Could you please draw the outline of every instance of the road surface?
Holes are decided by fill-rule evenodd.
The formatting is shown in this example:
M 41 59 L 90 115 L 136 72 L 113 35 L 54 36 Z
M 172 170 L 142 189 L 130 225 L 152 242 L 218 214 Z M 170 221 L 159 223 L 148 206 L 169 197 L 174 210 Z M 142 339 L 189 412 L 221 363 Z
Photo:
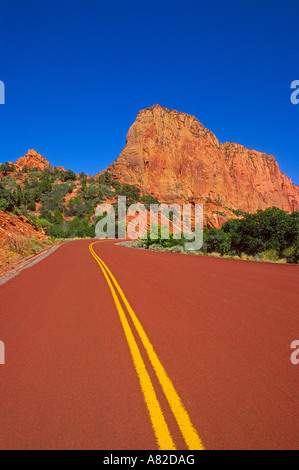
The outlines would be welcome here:
M 88 240 L 66 243 L 50 256 L 0 287 L 0 339 L 5 343 L 6 364 L 0 366 L 0 449 L 171 449 L 299 449 L 299 367 L 290 363 L 291 343 L 299 337 L 299 267 L 209 258 L 168 253 L 156 253 L 122 247 L 110 240 L 92 245 Z

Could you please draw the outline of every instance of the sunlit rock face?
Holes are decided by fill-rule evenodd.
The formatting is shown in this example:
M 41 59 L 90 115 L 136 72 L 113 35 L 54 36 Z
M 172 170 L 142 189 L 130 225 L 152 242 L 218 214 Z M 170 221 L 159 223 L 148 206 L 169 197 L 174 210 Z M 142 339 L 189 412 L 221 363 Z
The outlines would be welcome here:
M 275 206 L 290 212 L 299 209 L 299 187 L 291 182 L 289 178 L 282 174 L 274 157 L 260 152 L 248 149 L 238 144 L 227 142 L 220 145 L 214 134 L 206 128 L 193 116 L 156 105 L 139 112 L 127 135 L 127 143 L 117 159 L 108 169 L 118 181 L 140 187 L 141 191 L 158 197 L 160 201 L 186 203 L 204 203 L 205 225 L 219 227 L 229 218 L 235 217 L 234 211 L 255 212 L 259 209 Z

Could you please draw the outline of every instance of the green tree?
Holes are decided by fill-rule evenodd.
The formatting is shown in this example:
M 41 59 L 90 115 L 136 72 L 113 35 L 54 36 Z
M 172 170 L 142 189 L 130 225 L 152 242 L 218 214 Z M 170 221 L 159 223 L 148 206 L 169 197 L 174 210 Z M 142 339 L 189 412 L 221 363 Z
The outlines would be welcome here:
M 61 176 L 60 177 L 61 181 L 65 181 L 63 182 L 70 181 L 75 181 L 77 180 L 77 176 L 76 173 L 71 170 L 66 170 L 68 171 L 61 172 Z
M 12 164 L 8 162 L 5 162 L 5 164 L 0 165 L 0 172 L 4 175 L 2 176 L 6 176 L 10 173 L 16 172 L 15 171 L 15 166 Z
M 59 208 L 57 208 L 54 215 L 54 221 L 56 224 L 61 225 L 63 223 L 64 219 L 62 213 Z
M 99 176 L 98 181 L 100 184 L 104 184 L 105 185 L 111 186 L 113 180 L 112 176 L 110 172 L 106 171 Z
M 124 184 L 122 188 L 117 192 L 118 195 L 127 197 L 126 198 L 126 204 L 128 208 L 131 205 L 140 201 L 140 189 L 134 185 Z
M 5 212 L 9 206 L 9 204 L 7 200 L 3 198 L 0 198 L 0 211 L 4 211 Z
M 159 199 L 151 195 L 145 194 L 140 198 L 140 202 L 145 205 L 145 206 L 149 211 L 151 203 L 152 204 L 159 204 Z
M 222 255 L 229 252 L 231 249 L 231 234 L 227 233 L 222 230 L 218 230 L 214 228 L 213 228 L 209 230 L 205 243 L 207 252 L 216 252 L 221 254 Z

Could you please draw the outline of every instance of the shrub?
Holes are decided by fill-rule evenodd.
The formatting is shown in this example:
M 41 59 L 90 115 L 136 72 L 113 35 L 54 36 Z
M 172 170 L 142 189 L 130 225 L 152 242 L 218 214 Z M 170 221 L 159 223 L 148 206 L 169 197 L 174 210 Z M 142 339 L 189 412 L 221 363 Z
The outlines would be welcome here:
M 115 190 L 116 194 L 120 189 L 121 191 L 121 185 L 118 181 L 114 180 L 113 180 L 111 184 L 111 185 Z
M 161 246 L 161 245 L 157 243 L 153 243 L 148 249 L 152 251 L 156 251 L 157 252 L 161 251 L 165 251 L 165 248 Z
M 61 172 L 60 178 L 62 182 L 71 181 L 75 181 L 77 180 L 77 176 L 76 173 L 71 170 L 66 170 L 68 171 Z
M 221 229 L 219 230 L 212 228 L 205 237 L 205 250 L 211 253 L 212 252 L 217 252 L 221 254 L 222 255 L 229 252 L 231 247 L 231 236 L 230 234 L 223 231 Z
M 37 225 L 43 230 L 47 233 L 48 233 L 49 229 L 51 225 L 51 224 L 48 220 L 44 219 L 37 219 L 36 222 Z
M 126 184 L 121 188 L 121 189 L 116 192 L 120 196 L 126 196 L 126 203 L 127 207 L 128 207 L 133 204 L 139 202 L 140 198 L 140 189 L 137 187 L 132 185 Z
M 106 171 L 99 176 L 98 181 L 101 185 L 102 184 L 110 186 L 111 185 L 113 180 L 112 176 L 110 172 Z
M 9 206 L 9 204 L 7 200 L 3 198 L 1 198 L 0 201 L 0 211 L 6 211 Z
M 183 246 L 187 241 L 183 236 L 179 239 L 174 238 L 173 234 L 171 232 L 169 235 L 169 239 L 166 239 L 162 238 L 162 231 L 161 226 L 158 226 L 158 237 L 157 239 L 151 238 L 151 234 L 150 230 L 147 234 L 147 238 L 144 241 L 146 248 L 150 248 L 153 245 L 158 245 L 162 247 L 163 248 L 170 248 L 176 246 Z
M 142 240 L 141 239 L 137 239 L 139 240 L 135 240 L 126 242 L 123 243 L 124 246 L 132 248 L 144 248 L 145 246 Z
M 111 189 L 110 187 L 104 184 L 100 184 L 98 188 L 101 193 L 102 197 L 104 197 L 110 199 L 114 197 L 115 195 L 115 194 Z
M 286 259 L 288 263 L 298 263 L 299 261 L 299 246 L 297 245 L 293 245 L 287 248 L 283 251 L 283 255 Z
M 234 253 L 240 256 L 244 254 L 255 257 L 259 260 L 263 258 L 262 253 L 271 250 L 275 250 L 279 259 L 284 256 L 284 250 L 292 246 L 298 246 L 299 238 L 299 214 L 297 211 L 290 214 L 280 209 L 274 207 L 269 208 L 264 211 L 260 210 L 255 214 L 244 214 L 243 219 L 234 220 L 230 220 L 225 223 L 221 230 L 230 235 L 231 239 L 230 253 Z M 290 256 L 286 259 L 293 259 L 292 250 Z M 267 253 L 266 258 L 272 255 Z
M 183 247 L 178 245 L 179 246 L 174 246 L 170 248 L 170 251 L 174 253 L 181 253 L 181 254 L 185 253 L 184 249 Z
M 12 173 L 16 170 L 15 169 L 14 165 L 9 163 L 10 162 L 5 162 L 5 164 L 0 165 L 0 172 L 5 176 L 9 175 L 8 174 L 8 173 Z
M 275 262 L 279 260 L 279 255 L 276 249 L 270 249 L 263 252 L 261 259 L 262 261 Z
M 159 204 L 159 200 L 155 197 L 151 195 L 145 194 L 147 195 L 143 195 L 140 199 L 140 202 L 145 205 L 145 206 L 149 211 L 151 203 L 152 204 Z

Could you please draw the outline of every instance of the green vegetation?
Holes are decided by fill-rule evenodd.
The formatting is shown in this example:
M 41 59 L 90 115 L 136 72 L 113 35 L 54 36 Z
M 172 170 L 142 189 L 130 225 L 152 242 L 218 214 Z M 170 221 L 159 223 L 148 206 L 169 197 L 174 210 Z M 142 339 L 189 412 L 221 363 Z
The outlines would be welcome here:
M 0 239 L 0 268 L 2 269 L 9 268 L 11 264 L 19 261 L 23 258 L 39 253 L 42 249 L 47 248 L 53 245 L 52 241 L 46 240 L 37 240 L 34 238 L 30 238 L 19 235 L 10 234 L 9 239 L 5 240 Z
M 49 236 L 55 238 L 65 238 L 84 237 L 93 238 L 95 234 L 95 226 L 98 219 L 94 216 L 97 206 L 106 200 L 115 198 L 119 195 L 126 195 L 131 203 L 138 202 L 140 198 L 140 192 L 137 187 L 128 185 L 121 186 L 112 176 L 109 172 L 105 172 L 96 180 L 88 177 L 84 172 L 78 176 L 71 170 L 66 171 L 55 168 L 41 171 L 24 167 L 21 172 L 15 172 L 14 166 L 7 163 L 0 166 L 0 210 L 26 216 Z
M 222 255 L 239 256 L 243 255 L 252 256 L 257 260 L 262 259 L 270 261 L 276 261 L 285 257 L 289 262 L 299 262 L 299 212 L 294 212 L 290 214 L 280 209 L 273 207 L 264 211 L 260 210 L 254 214 L 244 214 L 242 219 L 227 221 L 221 229 L 214 229 L 206 230 L 204 234 L 204 242 L 203 251 L 208 253 L 217 252 Z
M 0 173 L 1 173 L 5 176 L 6 176 L 10 173 L 12 173 L 16 170 L 15 169 L 14 165 L 7 162 L 4 164 L 0 165 Z
M 140 198 L 140 202 L 149 210 L 150 209 L 150 205 L 155 204 L 160 204 L 158 199 L 157 198 L 150 195 L 145 194 Z
M 126 198 L 126 204 L 128 208 L 131 205 L 140 201 L 140 196 L 141 196 L 139 188 L 135 186 L 127 184 L 124 184 L 122 188 L 117 190 L 117 195 L 120 196 L 125 196 Z
M 39 171 L 35 169 L 31 170 L 25 167 L 21 172 L 15 172 L 14 166 L 8 162 L 0 166 L 0 210 L 24 215 L 51 237 L 58 238 L 85 237 L 94 238 L 96 226 L 95 210 L 98 205 L 108 199 L 116 200 L 117 196 L 127 196 L 127 206 L 139 202 L 145 205 L 147 209 L 153 204 L 159 204 L 158 199 L 147 194 L 141 196 L 139 187 L 127 184 L 122 185 L 108 172 L 104 172 L 96 179 L 91 179 L 84 172 L 78 176 L 71 170 L 64 171 L 56 168 Z M 299 263 L 299 212 L 288 213 L 275 207 L 252 214 L 235 211 L 237 215 L 242 215 L 242 218 L 228 220 L 221 229 L 204 229 L 204 242 L 200 254 L 214 255 L 239 259 L 246 259 L 276 262 L 283 260 L 289 263 Z M 169 240 L 164 240 L 161 235 L 161 227 L 158 231 L 158 239 L 151 239 L 150 234 L 140 243 L 144 248 L 182 251 L 186 240 L 182 239 L 177 240 L 171 234 Z M 115 207 L 117 217 L 117 204 Z
M 221 229 L 211 228 L 212 229 L 205 228 L 203 235 L 204 242 L 201 251 L 194 254 L 202 254 L 220 257 L 257 261 L 299 263 L 299 212 L 294 212 L 291 214 L 274 207 L 252 214 L 243 213 L 243 219 L 232 219 L 226 222 Z M 146 239 L 139 242 L 138 247 L 162 251 L 169 251 L 178 247 L 183 248 L 186 241 L 185 239 L 176 240 L 171 233 L 169 241 L 161 238 L 161 227 L 159 227 L 158 234 L 158 239 L 152 239 L 149 232 Z M 137 247 L 136 242 L 132 246 Z
M 173 234 L 171 233 L 169 234 L 169 238 L 165 240 L 162 236 L 162 230 L 161 226 L 158 226 L 158 238 L 151 238 L 151 233 L 149 232 L 147 233 L 147 237 L 143 242 L 144 247 L 148 249 L 156 248 L 158 246 L 162 247 L 167 249 L 175 247 L 183 247 L 184 245 L 187 241 L 183 236 L 179 239 L 174 238 Z
M 242 259 L 273 262 L 279 262 L 299 263 L 299 212 L 294 212 L 290 214 L 280 209 L 274 207 L 269 208 L 264 211 L 260 210 L 254 214 L 243 214 L 243 218 L 238 220 L 232 219 L 226 222 L 221 229 L 216 229 L 204 230 L 204 242 L 202 251 L 208 254 L 217 253 L 223 256 L 238 259 Z

